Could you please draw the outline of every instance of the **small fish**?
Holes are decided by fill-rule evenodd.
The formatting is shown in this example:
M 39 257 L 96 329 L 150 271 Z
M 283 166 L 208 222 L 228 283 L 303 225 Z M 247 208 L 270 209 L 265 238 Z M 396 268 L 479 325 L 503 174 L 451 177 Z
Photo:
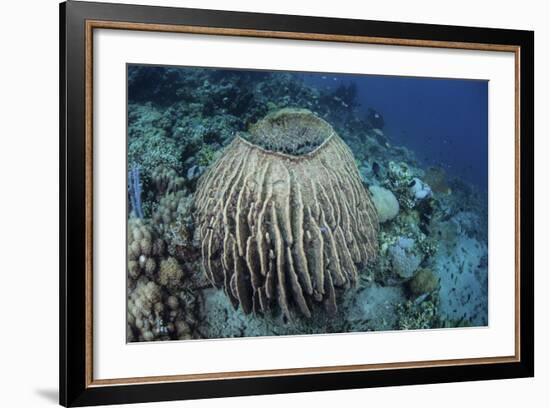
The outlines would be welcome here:
M 372 169 L 373 173 L 377 176 L 379 176 L 380 172 L 380 166 L 377 162 L 373 162 L 372 167 Z

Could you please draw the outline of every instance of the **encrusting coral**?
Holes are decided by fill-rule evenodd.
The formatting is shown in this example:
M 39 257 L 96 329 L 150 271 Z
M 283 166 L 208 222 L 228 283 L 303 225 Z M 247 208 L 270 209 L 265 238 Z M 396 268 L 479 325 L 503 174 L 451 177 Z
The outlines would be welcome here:
M 374 260 L 378 249 L 378 215 L 368 193 L 363 185 L 351 151 L 328 123 L 305 109 L 283 109 L 268 115 L 250 128 L 249 132 L 238 134 L 222 155 L 199 180 L 195 201 L 196 211 L 196 226 L 199 230 L 202 249 L 202 264 L 207 277 L 216 287 L 223 287 L 235 306 L 241 305 L 244 312 L 267 312 L 275 302 L 286 318 L 291 319 L 291 306 L 296 307 L 304 316 L 311 317 L 313 302 L 323 302 L 329 312 L 336 312 L 336 288 L 347 288 L 355 285 L 358 279 L 359 268 Z

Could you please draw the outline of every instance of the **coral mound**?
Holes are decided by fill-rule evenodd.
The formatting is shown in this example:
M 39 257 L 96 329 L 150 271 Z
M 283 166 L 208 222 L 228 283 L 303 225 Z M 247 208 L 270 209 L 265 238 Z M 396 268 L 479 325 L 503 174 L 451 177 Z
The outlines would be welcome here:
M 437 275 L 430 269 L 424 268 L 419 270 L 409 282 L 409 288 L 411 292 L 414 296 L 417 296 L 434 291 L 439 286 L 439 281 Z
M 378 215 L 368 193 L 363 186 L 352 153 L 328 123 L 306 110 L 285 109 L 269 115 L 250 128 L 248 134 L 238 134 L 222 155 L 199 180 L 195 201 L 195 217 L 202 248 L 202 263 L 208 279 L 218 287 L 223 287 L 235 307 L 240 305 L 245 313 L 270 311 L 275 303 L 287 319 L 291 319 L 291 310 L 296 307 L 304 316 L 311 317 L 314 303 L 323 303 L 329 313 L 336 312 L 336 288 L 348 288 L 356 284 L 360 268 L 376 257 L 378 246 Z
M 399 211 L 399 203 L 397 199 L 393 193 L 389 190 L 382 187 L 373 185 L 368 188 L 372 196 L 372 199 L 376 209 L 381 223 L 394 219 L 398 215 Z

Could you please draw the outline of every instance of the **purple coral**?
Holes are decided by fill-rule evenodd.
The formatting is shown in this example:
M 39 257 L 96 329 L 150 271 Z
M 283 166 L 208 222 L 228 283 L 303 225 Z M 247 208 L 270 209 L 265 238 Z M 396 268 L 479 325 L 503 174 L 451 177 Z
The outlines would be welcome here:
M 134 214 L 137 218 L 143 218 L 143 213 L 141 199 L 141 192 L 142 190 L 140 180 L 140 175 L 139 166 L 133 164 L 128 174 L 128 190 L 130 198 L 131 207 Z

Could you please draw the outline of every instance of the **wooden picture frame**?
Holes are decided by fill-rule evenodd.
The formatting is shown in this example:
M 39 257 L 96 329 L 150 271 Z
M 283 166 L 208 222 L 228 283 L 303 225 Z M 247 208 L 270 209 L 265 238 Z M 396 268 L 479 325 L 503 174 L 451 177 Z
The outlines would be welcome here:
M 326 18 L 112 4 L 69 1 L 60 5 L 60 347 L 60 403 L 65 406 L 79 406 L 313 391 L 526 377 L 534 375 L 534 118 L 534 33 L 525 31 Z M 92 81 L 93 31 L 102 28 L 123 30 L 289 39 L 471 50 L 514 52 L 516 68 L 515 91 L 515 300 L 515 354 L 498 357 L 406 362 L 400 363 L 315 367 L 173 376 L 140 377 L 103 380 L 93 379 L 93 233 L 93 119 Z

